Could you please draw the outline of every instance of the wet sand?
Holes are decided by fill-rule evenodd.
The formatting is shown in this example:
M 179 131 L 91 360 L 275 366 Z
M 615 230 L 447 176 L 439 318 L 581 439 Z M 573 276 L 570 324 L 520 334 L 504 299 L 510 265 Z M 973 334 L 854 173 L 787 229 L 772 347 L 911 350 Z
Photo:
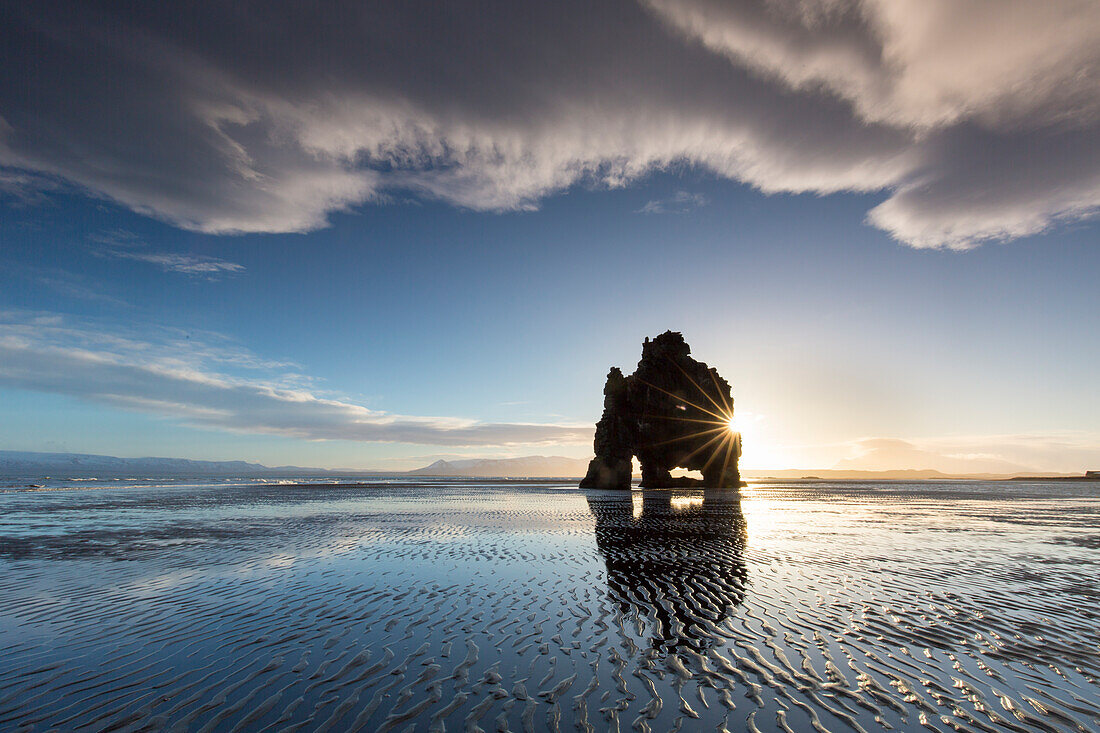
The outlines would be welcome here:
M 551 483 L 405 481 L 349 486 L 172 487 L 0 492 L 0 730 L 647 730 L 816 731 L 827 730 L 1099 730 L 1100 724 L 1100 502 L 1093 483 L 755 483 L 740 492 L 598 492 Z

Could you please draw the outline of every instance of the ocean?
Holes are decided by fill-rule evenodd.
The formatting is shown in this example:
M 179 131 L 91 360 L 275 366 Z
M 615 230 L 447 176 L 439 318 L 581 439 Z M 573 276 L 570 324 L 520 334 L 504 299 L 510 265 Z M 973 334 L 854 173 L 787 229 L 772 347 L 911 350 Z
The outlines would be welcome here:
M 31 478 L 0 479 L 0 730 L 395 731 L 417 730 L 1089 731 L 1100 727 L 1100 484 L 1082 482 L 876 482 L 762 481 L 738 491 L 583 491 L 563 482 L 385 478 L 356 484 L 237 479 L 48 480 Z

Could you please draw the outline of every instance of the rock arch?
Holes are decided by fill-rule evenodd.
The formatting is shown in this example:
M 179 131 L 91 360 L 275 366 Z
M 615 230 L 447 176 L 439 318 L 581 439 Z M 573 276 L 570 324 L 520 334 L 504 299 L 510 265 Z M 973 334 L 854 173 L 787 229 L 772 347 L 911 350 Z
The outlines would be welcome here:
M 657 488 L 701 485 L 714 488 L 734 488 L 742 486 L 737 462 L 741 454 L 741 437 L 729 427 L 733 416 L 733 401 L 729 384 L 711 367 L 690 357 L 690 350 L 681 333 L 668 331 L 653 339 L 646 338 L 642 350 L 642 357 L 634 374 L 625 377 L 617 366 L 610 369 L 604 389 L 604 412 L 596 427 L 594 449 L 596 453 L 581 484 L 582 488 L 630 489 L 633 456 L 641 463 L 643 488 Z M 701 471 L 704 479 L 673 478 L 669 472 L 676 467 Z

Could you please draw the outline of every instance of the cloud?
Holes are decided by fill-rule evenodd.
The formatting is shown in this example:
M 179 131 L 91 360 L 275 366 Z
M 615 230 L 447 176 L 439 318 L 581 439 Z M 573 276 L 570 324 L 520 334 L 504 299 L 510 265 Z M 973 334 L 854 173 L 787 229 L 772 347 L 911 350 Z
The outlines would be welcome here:
M 950 0 L 837 0 L 817 4 L 788 0 L 728 3 L 711 0 L 646 0 L 670 24 L 716 53 L 796 91 L 824 90 L 850 102 L 856 115 L 868 123 L 882 123 L 911 134 L 912 168 L 887 187 L 892 196 L 869 213 L 868 221 L 913 247 L 968 248 L 989 240 L 1005 240 L 1042 232 L 1059 221 L 1089 218 L 1100 208 L 1100 5 L 1078 0 L 980 0 L 963 4 Z
M 838 469 L 861 470 L 933 469 L 946 473 L 1003 473 L 1054 472 L 1082 473 L 1090 467 L 1100 465 L 1100 434 L 1077 431 L 1056 431 L 1049 433 L 955 436 L 906 440 L 894 438 L 868 438 L 856 441 L 848 447 L 853 456 L 840 461 L 834 466 Z
M 211 280 L 215 280 L 224 275 L 238 273 L 245 269 L 243 265 L 211 256 L 151 251 L 142 250 L 144 244 L 129 232 L 116 231 L 92 236 L 93 240 L 104 245 L 92 251 L 99 256 L 143 262 L 155 265 L 167 272 L 175 272 Z
M 239 272 L 245 269 L 242 265 L 217 258 L 212 257 L 159 252 L 116 252 L 111 256 L 154 264 L 165 270 L 191 275 L 203 276 L 210 278 L 223 274 Z
M 40 204 L 47 200 L 46 193 L 58 189 L 57 183 L 44 177 L 17 170 L 8 170 L 0 169 L 0 198 L 8 198 L 7 204 L 18 206 Z M 5 132 L 0 117 L 0 140 Z
M 680 191 L 669 198 L 649 201 L 636 212 L 646 214 L 686 213 L 706 205 L 709 201 L 703 194 Z
M 870 212 L 867 221 L 912 246 L 960 248 L 1042 232 L 1057 223 L 1095 216 L 1100 203 L 1100 8 L 1085 0 L 978 0 L 964 4 L 943 0 L 742 0 L 667 0 L 537 3 L 364 4 L 350 1 L 327 4 L 324 12 L 302 5 L 248 9 L 216 2 L 200 3 L 184 17 L 155 5 L 135 10 L 60 2 L 25 4 L 9 13 L 0 37 L 9 57 L 0 78 L 0 164 L 17 173 L 60 180 L 189 229 L 213 233 L 306 231 L 324 226 L 334 212 L 410 194 L 485 211 L 532 209 L 545 197 L 578 185 L 626 186 L 654 171 L 688 165 L 771 192 L 883 192 L 886 200 Z
M 98 285 L 82 275 L 54 268 L 28 268 L 26 272 L 34 281 L 37 285 L 47 288 L 64 297 L 107 304 L 119 308 L 129 308 L 130 304 L 112 295 L 102 291 Z
M 858 441 L 854 447 L 858 454 L 855 458 L 842 459 L 834 467 L 838 469 L 855 470 L 889 470 L 912 469 L 921 470 L 932 469 L 947 473 L 1014 473 L 1030 471 L 1032 467 L 1004 460 L 998 456 L 988 454 L 956 456 L 949 456 L 923 449 L 906 440 L 887 438 L 871 438 Z
M 973 0 L 962 5 L 956 0 L 829 0 L 825 2 L 774 0 L 767 2 L 716 2 L 712 0 L 647 0 L 647 4 L 675 27 L 734 62 L 757 70 L 796 90 L 822 86 L 853 103 L 858 114 L 866 120 L 931 129 L 970 118 L 990 127 L 1022 127 L 1073 118 L 1094 120 L 1100 109 L 1096 86 L 1100 81 L 1100 50 L 1096 42 L 1100 19 L 1100 7 L 1081 0 L 1050 0 L 1041 4 L 1026 0 Z
M 450 446 L 487 446 L 582 443 L 591 441 L 591 427 L 516 423 L 486 423 L 464 418 L 406 416 L 379 411 L 310 389 L 310 379 L 286 369 L 294 365 L 264 360 L 239 349 L 166 330 L 140 339 L 124 332 L 115 332 L 100 323 L 74 323 L 51 314 L 0 312 L 0 384 L 20 389 L 68 395 L 91 402 L 178 419 L 193 426 L 247 433 L 280 435 L 311 440 L 341 440 Z
M 17 263 L 5 264 L 6 274 L 24 281 L 25 287 L 36 289 L 46 289 L 63 298 L 99 303 L 121 309 L 130 308 L 131 304 L 109 293 L 103 285 L 87 275 L 57 268 Z

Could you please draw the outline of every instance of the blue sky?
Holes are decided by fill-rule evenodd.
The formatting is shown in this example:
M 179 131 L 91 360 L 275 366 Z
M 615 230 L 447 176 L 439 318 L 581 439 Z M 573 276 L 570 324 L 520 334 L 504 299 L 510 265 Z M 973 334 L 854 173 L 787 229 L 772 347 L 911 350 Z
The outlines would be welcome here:
M 141 343 L 192 342 L 275 364 L 244 368 L 242 361 L 202 361 L 203 370 L 260 381 L 292 377 L 313 393 L 395 414 L 465 418 L 485 422 L 591 426 L 600 414 L 602 380 L 610 364 L 633 368 L 642 338 L 670 328 L 684 331 L 696 354 L 730 376 L 747 437 L 747 467 L 824 466 L 860 454 L 860 441 L 875 438 L 990 441 L 988 453 L 1001 457 L 1004 442 L 1074 433 L 1087 440 L 1099 407 L 1094 387 L 1100 344 L 1088 336 L 1090 319 L 1099 311 L 1097 226 L 1081 225 L 1019 241 L 962 252 L 909 249 L 863 223 L 868 196 L 765 196 L 746 187 L 689 171 L 655 176 L 623 191 L 574 190 L 552 198 L 535 212 L 475 213 L 436 203 L 395 203 L 335 217 L 331 227 L 308 234 L 218 236 L 190 233 L 78 194 L 61 194 L 34 205 L 9 206 L 3 221 L 3 307 L 12 323 L 52 315 L 68 330 L 122 336 Z M 177 411 L 105 405 L 82 389 L 78 372 L 62 394 L 6 387 L 0 405 L 0 438 L 5 448 L 164 455 L 347 467 L 405 466 L 434 455 L 588 454 L 588 441 L 542 444 L 453 446 L 308 439 L 197 427 Z M 117 240 L 128 243 L 124 253 L 171 254 L 188 263 L 221 260 L 241 269 L 193 273 L 112 254 Z M 681 190 L 696 194 L 689 211 L 643 213 L 647 202 L 675 201 Z M 73 335 L 62 334 L 54 346 L 76 346 Z
M 0 81 L 0 447 L 359 468 L 409 468 L 442 456 L 589 455 L 607 367 L 634 368 L 642 339 L 672 328 L 733 384 L 748 468 L 938 468 L 951 471 L 1079 470 L 1100 465 L 1097 316 L 1100 266 L 1100 100 L 1099 13 L 1066 14 L 1061 2 L 980 4 L 964 17 L 948 2 L 831 4 L 811 16 L 781 4 L 627 0 L 569 8 L 519 4 L 439 10 L 336 5 L 324 16 L 201 5 L 185 17 L 151 7 L 56 3 L 20 8 L 0 37 L 13 56 Z

